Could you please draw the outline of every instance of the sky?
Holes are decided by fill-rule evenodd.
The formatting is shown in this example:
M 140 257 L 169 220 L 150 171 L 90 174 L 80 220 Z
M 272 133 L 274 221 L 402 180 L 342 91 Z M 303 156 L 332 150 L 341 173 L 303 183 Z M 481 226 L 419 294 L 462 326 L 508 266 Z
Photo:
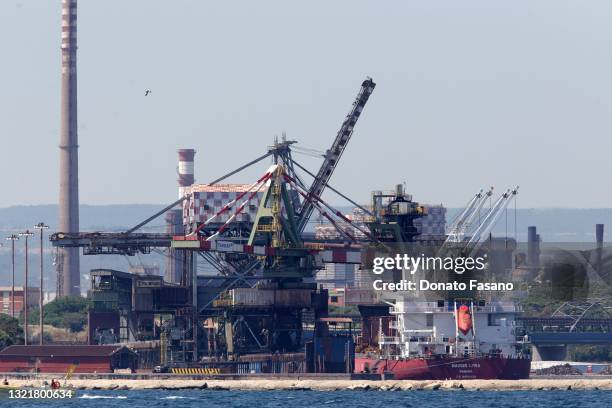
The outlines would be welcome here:
M 330 184 L 359 202 L 368 202 L 371 190 L 387 190 L 402 182 L 419 202 L 461 206 L 480 188 L 494 185 L 498 191 L 520 184 L 518 207 L 612 207 L 608 176 L 612 171 L 612 24 L 612 1 L 515 0 L 506 2 L 478 1 L 234 1 L 80 0 L 78 12 L 78 70 L 80 201 L 87 204 L 169 203 L 176 199 L 176 148 L 196 148 L 196 182 L 207 182 L 264 153 L 275 137 L 283 133 L 303 147 L 322 151 L 329 148 L 365 76 L 371 76 L 377 84 Z M 2 50 L 0 69 L 0 207 L 58 202 L 61 0 L 0 1 L 0 34 Z M 265 162 L 229 179 L 233 182 L 253 183 L 267 168 Z M 296 159 L 316 173 L 321 160 L 296 154 Z M 342 199 L 327 193 L 329 201 L 343 203 Z

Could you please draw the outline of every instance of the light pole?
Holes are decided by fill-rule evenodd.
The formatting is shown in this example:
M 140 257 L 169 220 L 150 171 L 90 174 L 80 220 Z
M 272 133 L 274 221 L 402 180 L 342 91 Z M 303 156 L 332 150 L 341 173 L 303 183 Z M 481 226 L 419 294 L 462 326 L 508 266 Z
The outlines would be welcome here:
M 39 344 L 43 346 L 43 231 L 49 228 L 49 226 L 44 224 L 44 222 L 41 222 L 33 227 L 40 230 L 40 277 L 39 300 L 39 329 L 40 327 L 39 336 Z
M 12 234 L 5 239 L 11 241 L 11 245 L 12 253 L 11 257 L 12 263 L 12 277 L 11 298 L 11 310 L 12 310 L 11 314 L 14 319 L 15 315 L 15 241 L 19 239 L 18 235 Z
M 25 274 L 24 297 L 24 303 L 23 307 L 24 313 L 24 345 L 28 345 L 28 283 L 28 238 L 34 235 L 29 229 L 23 232 L 18 235 L 25 238 Z
M 5 244 L 1 243 L 0 243 L 0 248 Z

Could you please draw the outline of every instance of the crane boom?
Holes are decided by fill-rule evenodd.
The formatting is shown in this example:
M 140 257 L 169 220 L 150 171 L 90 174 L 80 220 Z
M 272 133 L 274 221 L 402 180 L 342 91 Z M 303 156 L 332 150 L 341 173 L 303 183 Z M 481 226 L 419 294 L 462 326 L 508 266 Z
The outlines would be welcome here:
M 465 217 L 459 221 L 455 228 L 451 233 L 447 239 L 447 242 L 462 242 L 469 228 L 471 228 L 473 222 L 477 216 L 479 216 L 480 212 L 487 200 L 487 198 L 491 197 L 493 193 L 493 188 L 491 187 L 487 192 L 483 194 L 481 189 L 479 194 L 476 195 L 477 199 L 470 211 Z
M 371 78 L 367 78 L 362 84 L 359 92 L 334 141 L 331 147 L 326 153 L 324 161 L 315 178 L 309 190 L 308 194 L 320 197 L 334 170 L 353 132 L 354 127 L 361 114 L 363 109 L 374 89 L 376 85 Z M 301 206 L 297 223 L 297 227 L 299 234 L 303 231 L 313 211 L 314 207 L 312 201 L 304 200 Z
M 503 194 L 500 197 L 489 212 L 481 224 L 473 234 L 467 245 L 468 248 L 471 248 L 470 252 L 470 256 L 473 256 L 483 244 L 483 238 L 486 238 L 493 228 L 501 215 L 506 209 L 512 200 L 518 193 L 518 185 L 513 189 L 509 189 Z
M 449 229 L 449 233 L 445 243 L 450 242 L 460 242 L 459 234 L 462 227 L 465 223 L 471 214 L 477 206 L 482 200 L 483 196 L 483 191 L 481 188 L 478 193 L 471 199 L 460 214 L 456 218 Z

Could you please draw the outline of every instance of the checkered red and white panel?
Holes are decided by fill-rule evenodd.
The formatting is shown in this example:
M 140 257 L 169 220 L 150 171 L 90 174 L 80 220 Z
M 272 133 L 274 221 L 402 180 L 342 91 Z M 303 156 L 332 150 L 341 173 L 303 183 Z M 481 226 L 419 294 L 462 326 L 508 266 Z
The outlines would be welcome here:
M 232 192 L 194 192 L 190 198 L 183 203 L 183 220 L 184 224 L 201 223 L 220 211 L 226 204 L 235 199 L 242 192 L 238 191 Z M 254 196 L 245 207 L 242 213 L 237 216 L 235 221 L 241 221 L 248 222 L 254 220 L 257 213 L 258 206 L 264 191 L 260 191 Z M 246 198 L 246 196 L 233 205 L 230 211 L 225 212 L 217 217 L 211 222 L 218 223 L 226 222 L 239 206 Z

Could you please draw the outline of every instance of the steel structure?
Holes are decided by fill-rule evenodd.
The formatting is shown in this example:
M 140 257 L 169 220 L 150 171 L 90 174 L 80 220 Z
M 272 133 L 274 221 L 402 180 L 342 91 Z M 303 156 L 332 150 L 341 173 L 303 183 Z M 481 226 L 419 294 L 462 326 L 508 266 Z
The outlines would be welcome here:
M 376 85 L 371 78 L 367 78 L 362 84 L 358 94 L 337 135 L 330 149 L 326 152 L 324 161 L 308 191 L 308 195 L 320 197 L 331 177 L 350 139 L 356 124 L 364 108 Z M 299 213 L 299 218 L 297 224 L 297 230 L 301 233 L 304 229 L 314 209 L 314 205 L 306 199 L 302 204 Z
M 507 189 L 498 199 L 484 218 L 481 223 L 472 234 L 467 244 L 467 247 L 470 252 L 470 256 L 473 257 L 484 242 L 484 238 L 488 237 L 502 213 L 506 210 L 511 201 L 518 193 L 518 185 L 513 189 Z
M 493 186 L 488 191 L 484 192 L 482 188 L 467 205 L 457 218 L 454 221 L 451 226 L 445 243 L 458 243 L 462 242 L 466 234 L 469 230 L 474 222 L 477 216 L 480 217 L 480 212 L 484 206 L 488 198 L 492 197 L 493 191 Z
M 300 337 L 303 311 L 308 310 L 316 316 L 326 313 L 327 302 L 320 299 L 327 294 L 318 292 L 315 284 L 303 282 L 326 262 L 360 263 L 360 253 L 356 238 L 346 231 L 348 226 L 359 229 L 369 240 L 377 242 L 377 238 L 333 208 L 320 197 L 348 142 L 358 119 L 375 85 L 369 77 L 362 85 L 359 93 L 330 150 L 326 153 L 323 165 L 308 188 L 296 170 L 305 168 L 292 160 L 291 147 L 295 142 L 284 140 L 276 143 L 263 155 L 208 184 L 213 185 L 268 157 L 273 157 L 275 163 L 248 189 L 226 204 L 214 216 L 198 225 L 188 225 L 184 235 L 137 233 L 140 228 L 190 197 L 189 188 L 182 189 L 179 199 L 123 233 L 93 233 L 59 232 L 49 237 L 54 246 L 62 248 L 83 248 L 84 254 L 114 254 L 133 255 L 168 248 L 180 250 L 184 257 L 180 284 L 176 287 L 186 289 L 183 307 L 175 307 L 172 322 L 166 322 L 162 329 L 163 350 L 179 347 L 184 358 L 194 361 L 199 357 L 200 339 L 204 320 L 215 319 L 215 328 L 224 328 L 222 333 L 210 333 L 219 343 L 227 357 L 254 347 L 261 351 L 296 349 L 294 335 L 288 340 L 289 331 Z M 353 246 L 329 247 L 324 243 L 305 242 L 302 235 L 303 229 L 314 209 L 333 224 Z M 199 301 L 199 287 L 192 260 L 198 255 L 213 265 L 227 280 L 214 296 L 203 303 Z M 255 218 L 252 223 L 248 237 L 227 240 L 226 232 L 252 198 L 261 190 L 262 195 Z M 232 300 L 229 304 L 225 296 L 233 290 L 254 290 L 255 298 L 261 298 L 266 293 L 274 293 L 272 304 L 251 305 Z M 189 165 L 194 158 L 189 151 L 179 172 L 181 179 L 193 173 Z M 256 323 L 264 326 L 270 337 L 265 342 L 262 333 L 254 333 L 252 327 Z M 223 213 L 231 214 L 227 221 L 219 223 L 217 217 Z M 180 332 L 180 343 L 172 343 L 176 329 Z M 264 280 L 264 286 L 253 288 L 254 282 Z M 155 306 L 161 311 L 166 307 L 162 301 Z M 134 287 L 135 293 L 142 290 Z M 172 292 L 173 288 L 163 289 Z
M 588 314 L 599 310 L 599 312 L 605 315 L 608 319 L 612 318 L 612 300 L 605 298 L 594 298 L 590 299 L 565 302 L 558 307 L 552 315 L 553 318 L 562 318 L 571 320 L 571 324 L 568 331 L 572 332 L 579 326 Z
M 297 216 L 292 212 L 296 205 L 289 194 L 290 186 L 306 200 L 311 201 L 315 209 L 354 242 L 354 238 L 346 233 L 342 225 L 354 224 L 340 212 L 334 209 L 317 196 L 309 195 L 286 171 L 282 165 L 272 165 L 251 187 L 226 204 L 215 214 L 187 235 L 173 237 L 172 248 L 204 252 L 250 255 L 266 259 L 262 263 L 264 267 L 264 277 L 273 278 L 302 278 L 312 276 L 312 271 L 321 267 L 323 262 L 360 263 L 360 249 L 349 248 L 328 249 L 324 246 L 309 245 L 303 241 L 301 235 L 297 233 Z M 256 193 L 264 187 L 264 192 L 250 235 L 244 242 L 223 240 L 223 233 L 243 210 Z M 208 236 L 198 234 L 223 213 L 232 213 L 228 220 L 219 226 L 215 232 Z M 357 226 L 373 241 L 377 240 L 370 233 Z

